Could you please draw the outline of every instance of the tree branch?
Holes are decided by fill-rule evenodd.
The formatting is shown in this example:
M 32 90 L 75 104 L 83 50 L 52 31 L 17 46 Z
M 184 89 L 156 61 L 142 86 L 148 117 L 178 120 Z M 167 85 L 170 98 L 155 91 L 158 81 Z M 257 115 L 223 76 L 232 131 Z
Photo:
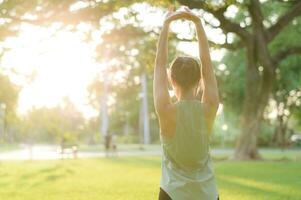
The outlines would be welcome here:
M 274 61 L 276 65 L 280 63 L 280 62 L 286 58 L 291 55 L 301 54 L 301 46 L 295 46 L 297 47 L 292 47 L 285 50 L 279 52 L 279 53 L 275 55 L 274 60 Z
M 251 16 L 255 22 L 262 24 L 262 23 L 264 19 L 259 0 L 251 0 L 250 5 L 248 7 L 249 12 L 251 15 Z
M 210 13 L 220 21 L 220 27 L 226 32 L 231 32 L 235 33 L 241 37 L 242 39 L 246 39 L 249 37 L 249 33 L 243 28 L 238 24 L 231 21 L 224 16 L 224 13 L 227 9 L 230 4 L 226 4 L 219 7 L 214 6 L 207 3 L 206 2 L 208 1 L 190 0 L 178 0 L 179 3 L 183 5 L 189 6 L 191 8 L 203 9 L 204 10 L 209 13 Z
M 236 50 L 240 48 L 244 47 L 242 42 L 241 41 L 232 43 L 228 43 L 226 42 L 222 44 L 213 42 L 214 41 L 208 41 L 211 47 L 215 49 L 223 49 L 221 48 L 232 50 Z
M 224 11 L 220 10 L 215 11 L 211 12 L 220 22 L 220 25 L 223 30 L 225 30 L 225 32 L 231 32 L 235 33 L 241 37 L 242 39 L 246 39 L 249 38 L 249 33 L 238 24 L 235 23 L 227 19 L 226 18 L 224 15 Z
M 270 41 L 272 41 L 279 32 L 285 27 L 296 17 L 301 15 L 301 1 L 295 1 L 297 2 L 293 4 L 292 8 L 287 11 L 284 15 L 282 15 L 276 23 L 268 29 L 269 36 L 268 39 Z
M 242 42 L 243 41 L 240 41 L 232 43 L 226 43 L 228 42 L 222 43 L 217 43 L 208 39 L 208 42 L 210 46 L 211 47 L 215 49 L 223 49 L 236 50 L 240 48 L 243 48 L 244 46 Z M 189 39 L 187 39 L 183 38 L 185 39 L 180 39 L 180 41 L 185 42 L 195 42 L 197 41 L 196 38 L 192 39 L 193 40 Z

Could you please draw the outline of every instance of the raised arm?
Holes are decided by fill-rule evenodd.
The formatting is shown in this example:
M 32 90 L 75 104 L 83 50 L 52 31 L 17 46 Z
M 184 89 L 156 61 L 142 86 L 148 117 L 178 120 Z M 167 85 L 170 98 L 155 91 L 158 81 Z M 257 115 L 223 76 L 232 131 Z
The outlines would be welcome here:
M 202 80 L 201 82 L 200 80 L 200 87 L 202 87 L 202 102 L 204 102 L 206 109 L 207 116 L 206 116 L 208 124 L 209 131 L 211 131 L 213 123 L 219 103 L 219 98 L 217 82 L 215 76 L 211 61 L 208 42 L 205 32 L 200 19 L 195 15 L 187 8 L 185 8 L 185 9 L 187 13 L 186 17 L 194 22 L 196 29 L 197 36 L 198 40 L 199 51 L 199 55 L 202 66 L 201 74 Z
M 157 48 L 156 59 L 155 63 L 154 76 L 154 86 L 153 84 L 154 90 L 154 99 L 156 112 L 159 114 L 159 117 L 165 115 L 163 114 L 167 113 L 171 105 L 171 102 L 168 90 L 168 78 L 167 73 L 168 51 L 168 36 L 169 26 L 172 21 L 178 19 L 182 16 L 182 12 L 169 12 L 167 15 L 165 20 L 160 34 L 158 43 Z
M 170 23 L 165 21 L 162 28 L 157 46 L 157 50 L 155 63 L 154 74 L 154 81 L 153 86 L 155 107 L 156 111 L 158 114 L 163 113 L 165 108 L 170 105 L 171 101 L 170 102 L 170 97 L 168 91 L 168 80 L 167 71 L 166 66 L 167 68 L 168 52 L 168 37 L 169 25 Z
M 202 70 L 201 70 L 204 89 L 202 100 L 203 102 L 207 103 L 212 106 L 218 106 L 219 102 L 218 88 L 213 68 L 212 66 L 211 59 L 209 51 L 209 47 L 206 35 L 201 22 L 200 20 L 195 23 L 198 40 L 200 56 L 200 58 L 202 65 Z

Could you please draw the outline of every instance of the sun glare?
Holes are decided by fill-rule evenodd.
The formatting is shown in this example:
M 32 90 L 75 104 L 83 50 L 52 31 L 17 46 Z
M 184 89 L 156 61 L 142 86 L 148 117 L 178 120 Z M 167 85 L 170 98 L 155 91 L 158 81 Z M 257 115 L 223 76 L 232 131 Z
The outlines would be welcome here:
M 89 115 L 95 114 L 87 104 L 87 94 L 86 87 L 92 81 L 96 74 L 101 71 L 103 66 L 97 64 L 94 60 L 94 50 L 95 44 L 82 42 L 78 34 L 73 33 L 66 31 L 59 31 L 51 35 L 47 29 L 28 26 L 23 29 L 18 38 L 8 40 L 6 44 L 14 48 L 6 53 L 3 59 L 3 65 L 17 72 L 17 74 L 10 73 L 11 79 L 22 87 L 20 97 L 18 110 L 20 114 L 23 114 L 34 106 L 38 107 L 43 106 L 51 107 L 59 104 L 64 97 L 69 97 L 73 102 L 84 114 Z M 30 76 L 34 76 L 32 81 L 25 81 L 24 76 Z
M 93 31 L 92 36 L 92 41 L 83 41 L 83 33 L 92 27 L 87 24 L 82 23 L 77 26 L 78 31 L 74 32 L 58 29 L 62 24 L 56 23 L 47 28 L 24 24 L 21 25 L 18 37 L 7 38 L 2 44 L 6 49 L 10 49 L 4 55 L 2 59 L 2 64 L 5 68 L 12 81 L 21 86 L 21 90 L 19 98 L 18 113 L 24 114 L 33 107 L 52 107 L 60 104 L 65 97 L 68 97 L 86 117 L 96 116 L 98 112 L 88 105 L 87 92 L 87 87 L 99 73 L 105 73 L 104 68 L 109 67 L 109 63 L 114 60 L 106 60 L 101 64 L 95 61 L 95 48 L 98 43 L 102 42 L 101 37 L 102 32 L 106 30 L 110 30 L 114 25 L 107 20 L 107 25 L 98 30 Z M 136 4 L 131 8 L 140 13 L 138 18 L 141 22 L 141 26 L 151 28 L 158 27 L 163 19 L 163 12 L 155 9 L 147 9 L 146 4 Z M 177 48 L 187 54 L 198 57 L 198 46 L 196 42 L 183 42 L 179 41 Z M 172 30 L 184 38 L 191 37 L 191 32 L 182 26 L 188 26 L 187 22 L 184 23 L 179 21 L 172 25 Z M 213 60 L 219 60 L 223 57 L 223 52 L 219 50 L 214 50 L 211 55 Z M 123 19 L 126 12 L 122 10 L 113 16 L 119 19 Z M 117 72 L 114 78 L 119 83 L 118 77 L 122 79 L 125 74 Z M 214 37 L 215 41 L 221 41 L 224 39 L 218 35 L 208 34 Z M 213 32 L 211 29 L 207 32 Z

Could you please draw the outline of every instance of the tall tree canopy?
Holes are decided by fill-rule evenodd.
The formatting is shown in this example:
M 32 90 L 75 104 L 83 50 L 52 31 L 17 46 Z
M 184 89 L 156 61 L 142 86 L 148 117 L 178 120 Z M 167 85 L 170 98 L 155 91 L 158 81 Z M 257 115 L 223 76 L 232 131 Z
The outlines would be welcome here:
M 19 89 L 16 85 L 11 82 L 8 77 L 0 73 L 0 141 L 3 140 L 11 140 L 10 136 L 13 134 L 11 131 L 17 119 L 16 114 L 16 110 L 18 97 Z
M 57 1 L 32 1 L 4 0 L 1 4 L 0 16 L 2 20 L 1 29 L 1 38 L 15 34 L 22 23 L 26 23 L 49 26 L 55 22 L 60 24 L 58 28 L 66 28 L 76 31 L 80 23 L 90 23 L 92 30 L 101 30 L 104 26 L 104 19 L 111 21 L 115 26 L 105 31 L 107 36 L 105 40 L 110 42 L 100 42 L 98 54 L 101 61 L 104 51 L 110 49 L 112 57 L 117 57 L 124 67 L 126 63 L 132 67 L 137 66 L 137 71 L 146 70 L 151 67 L 154 53 L 154 42 L 150 43 L 149 49 L 144 46 L 148 41 L 155 41 L 158 31 L 158 27 L 151 30 L 146 29 L 140 25 L 141 21 L 137 14 L 137 10 L 132 9 L 134 4 L 145 2 L 159 10 L 163 10 L 172 4 L 189 6 L 195 10 L 209 27 L 224 34 L 224 43 L 219 43 L 213 39 L 210 42 L 213 48 L 223 48 L 233 51 L 239 50 L 239 53 L 232 53 L 233 60 L 237 59 L 237 74 L 244 73 L 243 84 L 228 88 L 225 94 L 229 94 L 241 91 L 235 95 L 238 99 L 243 98 L 243 104 L 236 109 L 241 118 L 241 133 L 237 143 L 235 157 L 239 159 L 253 159 L 259 157 L 257 150 L 257 138 L 260 131 L 260 126 L 264 111 L 274 90 L 277 75 L 284 76 L 285 70 L 279 70 L 285 66 L 285 61 L 292 56 L 301 53 L 301 47 L 297 44 L 301 44 L 300 37 L 291 37 L 287 40 L 287 35 L 291 32 L 300 33 L 301 0 L 275 0 L 271 1 L 261 0 L 231 0 L 209 1 L 187 0 L 135 1 L 131 0 L 123 1 L 110 0 L 106 1 L 86 0 L 79 1 L 75 0 Z M 124 10 L 123 20 L 113 15 L 120 10 Z M 138 55 L 132 52 L 133 47 L 137 49 Z M 87 33 L 86 40 L 93 34 Z

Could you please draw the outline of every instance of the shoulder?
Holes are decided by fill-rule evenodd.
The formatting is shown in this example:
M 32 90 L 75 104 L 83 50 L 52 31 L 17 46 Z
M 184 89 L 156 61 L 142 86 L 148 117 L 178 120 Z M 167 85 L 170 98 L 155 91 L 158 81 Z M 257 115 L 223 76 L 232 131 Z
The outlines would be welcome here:
M 176 114 L 176 105 L 175 103 L 171 103 L 163 107 L 160 107 L 162 108 L 156 110 L 157 114 L 159 117 L 160 118 L 168 118 L 172 115 Z
M 163 109 L 158 112 L 157 110 L 157 113 L 159 120 L 161 135 L 165 137 L 171 137 L 175 134 L 176 120 L 176 115 L 177 111 L 176 104 L 169 104 L 171 105 L 167 106 Z
M 213 105 L 208 103 L 202 102 L 203 106 L 204 113 L 205 119 L 209 133 L 213 132 L 212 131 L 213 125 L 216 115 L 218 108 L 219 105 Z
M 219 105 L 220 104 L 212 104 L 205 102 L 200 102 L 202 103 L 202 107 L 205 113 L 205 114 L 209 114 L 209 115 L 213 114 L 215 115 L 218 109 Z

